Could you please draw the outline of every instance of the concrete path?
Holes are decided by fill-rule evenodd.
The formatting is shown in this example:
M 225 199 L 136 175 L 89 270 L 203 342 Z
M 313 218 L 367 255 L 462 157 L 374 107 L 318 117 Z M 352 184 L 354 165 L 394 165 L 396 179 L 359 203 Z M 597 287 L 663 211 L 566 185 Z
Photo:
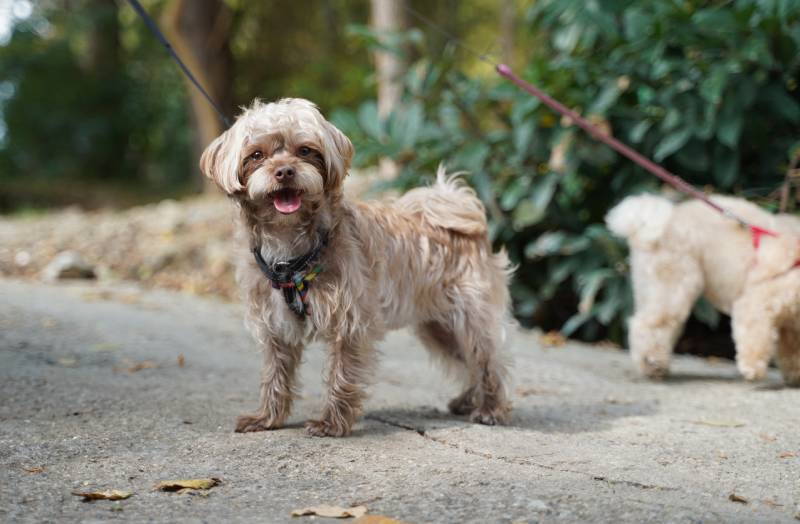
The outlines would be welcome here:
M 288 428 L 272 432 L 233 434 L 234 416 L 255 406 L 260 358 L 243 329 L 238 307 L 184 295 L 94 286 L 47 286 L 0 280 L 0 522 L 128 521 L 133 522 L 304 522 L 311 517 L 289 517 L 292 509 L 318 504 L 365 504 L 371 512 L 407 522 L 793 522 L 800 502 L 800 390 L 781 389 L 777 374 L 758 386 L 741 382 L 731 364 L 679 357 L 670 381 L 652 384 L 634 377 L 625 352 L 576 344 L 544 349 L 536 333 L 520 333 L 513 348 L 514 418 L 511 427 L 482 427 L 445 413 L 444 406 L 458 388 L 433 367 L 417 342 L 406 333 L 397 333 L 381 344 L 382 362 L 363 418 L 349 439 L 307 438 L 301 423 L 316 414 L 321 402 L 324 349 L 310 347 L 302 372 L 303 390 Z M 202 496 L 151 491 L 160 479 L 217 477 L 223 482 Z M 95 488 L 133 491 L 135 496 L 120 502 L 82 502 L 70 491 Z

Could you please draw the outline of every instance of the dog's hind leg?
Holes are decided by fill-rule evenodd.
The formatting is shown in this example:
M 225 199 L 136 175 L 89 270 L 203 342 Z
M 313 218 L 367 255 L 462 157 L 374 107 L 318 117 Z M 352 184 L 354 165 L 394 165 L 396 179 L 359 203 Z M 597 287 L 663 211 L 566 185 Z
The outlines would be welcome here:
M 450 325 L 439 321 L 429 321 L 416 326 L 416 334 L 433 356 L 437 357 L 450 371 L 456 374 L 466 382 L 469 380 L 467 365 L 463 349 L 459 347 L 459 342 Z M 470 414 L 477 406 L 475 399 L 475 385 L 470 383 L 463 392 L 448 403 L 448 408 L 451 413 L 459 415 Z
M 505 332 L 504 320 L 491 314 L 481 314 L 472 309 L 465 316 L 465 322 L 457 332 L 461 347 L 465 350 L 467 364 L 474 390 L 475 407 L 470 414 L 471 421 L 489 425 L 502 424 L 507 421 L 510 406 L 508 402 L 505 382 L 507 373 L 505 367 L 500 358 Z
M 452 331 L 467 370 L 469 385 L 465 391 L 450 402 L 450 410 L 455 413 L 465 413 L 469 411 L 471 421 L 489 425 L 500 424 L 507 422 L 510 406 L 507 399 L 506 383 L 507 373 L 501 357 L 507 326 L 504 309 L 486 300 L 481 300 L 480 296 L 464 293 L 459 307 L 451 314 Z
M 778 346 L 779 332 L 773 305 L 770 301 L 768 290 L 763 285 L 755 289 L 749 289 L 738 299 L 733 303 L 731 319 L 736 350 L 737 367 L 744 378 L 751 381 L 762 379 L 766 374 L 770 360 L 775 354 Z
M 467 387 L 447 404 L 451 413 L 459 415 L 470 415 L 471 421 L 489 425 L 505 423 L 510 409 L 506 397 L 506 370 L 499 357 L 502 344 L 504 326 L 501 320 L 490 318 L 473 318 L 473 310 L 466 314 L 462 313 L 454 314 L 451 323 L 429 322 L 417 326 L 417 335 L 435 356 L 441 357 L 445 364 L 466 377 Z
M 632 359 L 643 375 L 653 378 L 663 378 L 668 372 L 674 345 L 695 302 L 702 292 L 704 281 L 701 269 L 693 259 L 682 254 L 659 251 L 648 252 L 632 251 L 632 268 L 635 305 L 635 314 L 631 317 L 629 327 L 629 344 Z
M 782 325 L 779 332 L 779 338 L 776 356 L 777 364 L 781 372 L 786 385 L 792 387 L 800 387 L 800 327 L 792 321 Z

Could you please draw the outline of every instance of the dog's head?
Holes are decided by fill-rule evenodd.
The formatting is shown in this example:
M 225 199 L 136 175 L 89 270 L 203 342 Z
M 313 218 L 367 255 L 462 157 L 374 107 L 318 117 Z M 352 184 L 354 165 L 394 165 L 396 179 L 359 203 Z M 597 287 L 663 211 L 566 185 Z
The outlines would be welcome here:
M 273 103 L 263 103 L 257 100 L 239 116 L 233 126 L 210 144 L 201 156 L 200 163 L 201 170 L 229 195 L 256 205 L 282 220 L 292 220 L 303 208 L 314 209 L 329 195 L 339 193 L 354 153 L 352 143 L 341 131 L 325 119 L 313 103 L 304 99 L 286 98 Z

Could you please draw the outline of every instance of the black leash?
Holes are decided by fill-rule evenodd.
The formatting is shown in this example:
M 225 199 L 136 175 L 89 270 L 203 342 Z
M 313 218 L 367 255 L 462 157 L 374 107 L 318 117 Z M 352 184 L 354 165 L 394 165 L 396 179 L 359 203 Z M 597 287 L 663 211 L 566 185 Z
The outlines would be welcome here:
M 231 127 L 232 123 L 212 98 L 195 77 L 182 60 L 154 21 L 145 10 L 138 0 L 128 0 L 128 2 L 135 11 L 148 27 L 153 34 L 162 44 L 171 56 L 177 63 L 185 75 L 205 98 L 214 109 L 226 127 L 227 128 Z

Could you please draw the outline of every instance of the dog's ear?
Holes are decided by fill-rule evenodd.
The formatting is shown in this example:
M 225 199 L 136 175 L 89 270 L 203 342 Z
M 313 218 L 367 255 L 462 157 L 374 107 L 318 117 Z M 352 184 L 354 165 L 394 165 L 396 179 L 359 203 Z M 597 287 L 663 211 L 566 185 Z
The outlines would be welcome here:
M 351 164 L 354 153 L 354 148 L 352 143 L 348 137 L 335 126 L 326 120 L 324 123 L 325 130 L 324 142 L 326 166 L 328 174 L 326 185 L 328 189 L 339 187 L 347 174 Z
M 233 194 L 243 189 L 239 176 L 240 164 L 239 158 L 241 146 L 238 140 L 236 126 L 218 136 L 203 152 L 200 159 L 200 168 L 204 175 L 210 178 L 224 191 L 228 194 Z

